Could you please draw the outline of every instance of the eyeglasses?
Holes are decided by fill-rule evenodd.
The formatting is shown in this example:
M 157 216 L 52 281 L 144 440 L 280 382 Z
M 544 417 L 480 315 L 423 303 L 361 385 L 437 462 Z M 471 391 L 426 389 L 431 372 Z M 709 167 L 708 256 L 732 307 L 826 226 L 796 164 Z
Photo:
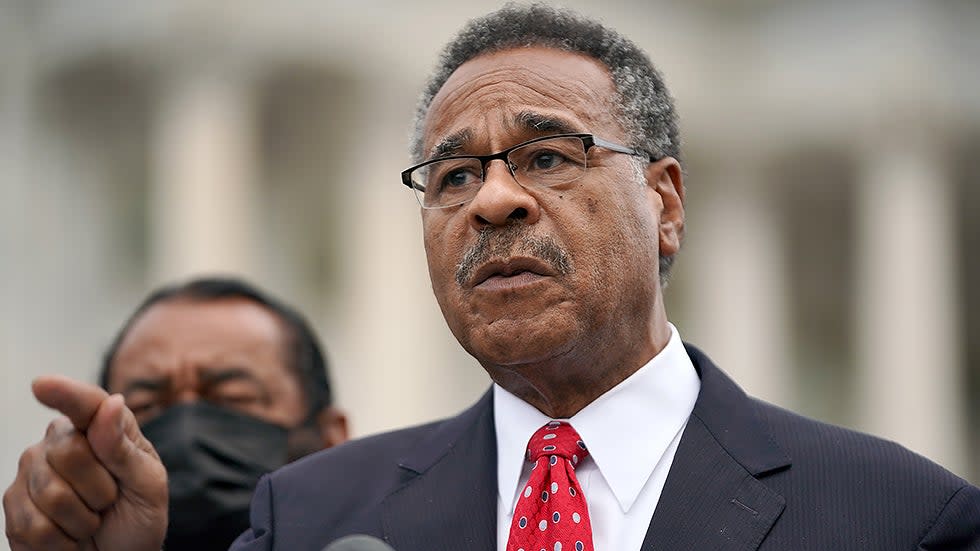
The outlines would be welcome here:
M 420 205 L 426 209 L 437 209 L 457 206 L 471 201 L 477 194 L 485 179 L 488 162 L 499 159 L 503 161 L 518 184 L 526 188 L 550 187 L 570 183 L 582 177 L 588 167 L 587 159 L 589 150 L 596 146 L 612 151 L 652 160 L 648 153 L 606 141 L 590 134 L 562 134 L 537 138 L 513 146 L 497 153 L 486 155 L 458 155 L 431 159 L 409 168 L 401 173 L 403 183 L 414 190 Z

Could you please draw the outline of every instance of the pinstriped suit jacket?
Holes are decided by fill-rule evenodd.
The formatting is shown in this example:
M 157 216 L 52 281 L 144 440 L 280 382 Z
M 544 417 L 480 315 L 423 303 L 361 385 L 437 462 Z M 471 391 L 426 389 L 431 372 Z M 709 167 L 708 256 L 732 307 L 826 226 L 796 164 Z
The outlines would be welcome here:
M 747 396 L 700 351 L 686 347 L 701 378 L 701 392 L 678 449 L 641 550 L 811 551 L 980 551 L 980 490 L 944 469 L 891 442 L 810 420 Z M 488 392 L 471 409 L 447 420 L 363 439 L 307 457 L 262 479 L 252 503 L 251 528 L 236 541 L 232 551 L 320 551 L 333 540 L 355 532 L 384 538 L 398 551 L 496 551 L 496 452 L 491 398 Z

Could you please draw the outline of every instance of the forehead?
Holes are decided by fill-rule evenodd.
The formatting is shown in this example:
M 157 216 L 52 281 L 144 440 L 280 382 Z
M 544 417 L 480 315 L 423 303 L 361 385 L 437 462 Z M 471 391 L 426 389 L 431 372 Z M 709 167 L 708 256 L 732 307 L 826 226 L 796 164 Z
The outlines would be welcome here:
M 161 376 L 185 362 L 198 362 L 223 367 L 239 367 L 252 370 L 270 371 L 277 375 L 286 372 L 284 357 L 284 328 L 279 317 L 262 306 L 242 297 L 204 301 L 187 299 L 173 299 L 154 304 L 135 320 L 128 330 L 115 355 L 112 370 L 113 381 L 130 376 L 134 372 L 152 371 Z
M 564 130 L 575 132 L 592 132 L 611 139 L 621 139 L 622 130 L 617 121 L 615 106 L 616 91 L 608 69 L 596 59 L 577 53 L 540 46 L 504 50 L 482 55 L 468 61 L 455 70 L 433 99 L 424 124 L 423 155 L 428 157 L 441 142 L 451 137 L 480 142 L 493 139 L 500 134 L 511 134 L 515 140 L 536 132 L 530 126 L 544 118 L 560 121 Z M 555 125 L 547 125 L 546 131 L 554 133 Z

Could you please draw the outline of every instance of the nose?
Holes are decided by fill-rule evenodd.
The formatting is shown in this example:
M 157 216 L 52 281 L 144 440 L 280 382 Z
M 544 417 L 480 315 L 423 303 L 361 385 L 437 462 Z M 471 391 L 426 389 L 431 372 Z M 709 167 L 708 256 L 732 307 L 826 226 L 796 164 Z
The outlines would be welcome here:
M 484 182 L 477 194 L 468 206 L 468 217 L 471 225 L 478 230 L 491 226 L 503 226 L 519 220 L 527 224 L 535 224 L 540 216 L 540 206 L 536 197 L 516 181 L 503 160 L 500 162 L 490 161 L 485 168 Z
M 184 403 L 197 401 L 201 399 L 201 392 L 199 386 L 199 376 L 197 368 L 188 362 L 181 364 L 174 374 L 172 379 L 171 396 L 171 402 L 175 404 L 180 403 Z
M 172 395 L 171 402 L 175 404 L 195 402 L 201 399 L 200 393 L 195 388 L 182 388 L 184 389 L 175 390 Z

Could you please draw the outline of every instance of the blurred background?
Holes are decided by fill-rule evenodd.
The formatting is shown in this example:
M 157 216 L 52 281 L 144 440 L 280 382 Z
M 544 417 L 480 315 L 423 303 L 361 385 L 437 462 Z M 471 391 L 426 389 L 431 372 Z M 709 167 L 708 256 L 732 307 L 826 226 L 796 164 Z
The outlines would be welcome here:
M 490 1 L 255 1 L 0 0 L 0 449 L 0 487 L 10 484 L 21 449 L 40 438 L 52 413 L 33 402 L 28 385 L 36 375 L 56 372 L 94 381 L 101 352 L 132 308 L 155 285 L 200 273 L 237 273 L 305 310 L 326 343 L 339 403 L 350 411 L 357 436 L 451 414 L 473 402 L 489 384 L 483 370 L 460 349 L 443 322 L 428 285 L 417 204 L 397 175 L 409 162 L 407 146 L 415 99 L 441 47 L 465 21 L 500 5 Z M 665 74 L 681 114 L 688 188 L 688 235 L 668 295 L 670 316 L 686 339 L 701 346 L 751 393 L 811 416 L 895 440 L 980 483 L 980 207 L 980 3 L 974 1 L 802 0 L 568 1 L 564 4 L 601 19 L 641 44 Z

